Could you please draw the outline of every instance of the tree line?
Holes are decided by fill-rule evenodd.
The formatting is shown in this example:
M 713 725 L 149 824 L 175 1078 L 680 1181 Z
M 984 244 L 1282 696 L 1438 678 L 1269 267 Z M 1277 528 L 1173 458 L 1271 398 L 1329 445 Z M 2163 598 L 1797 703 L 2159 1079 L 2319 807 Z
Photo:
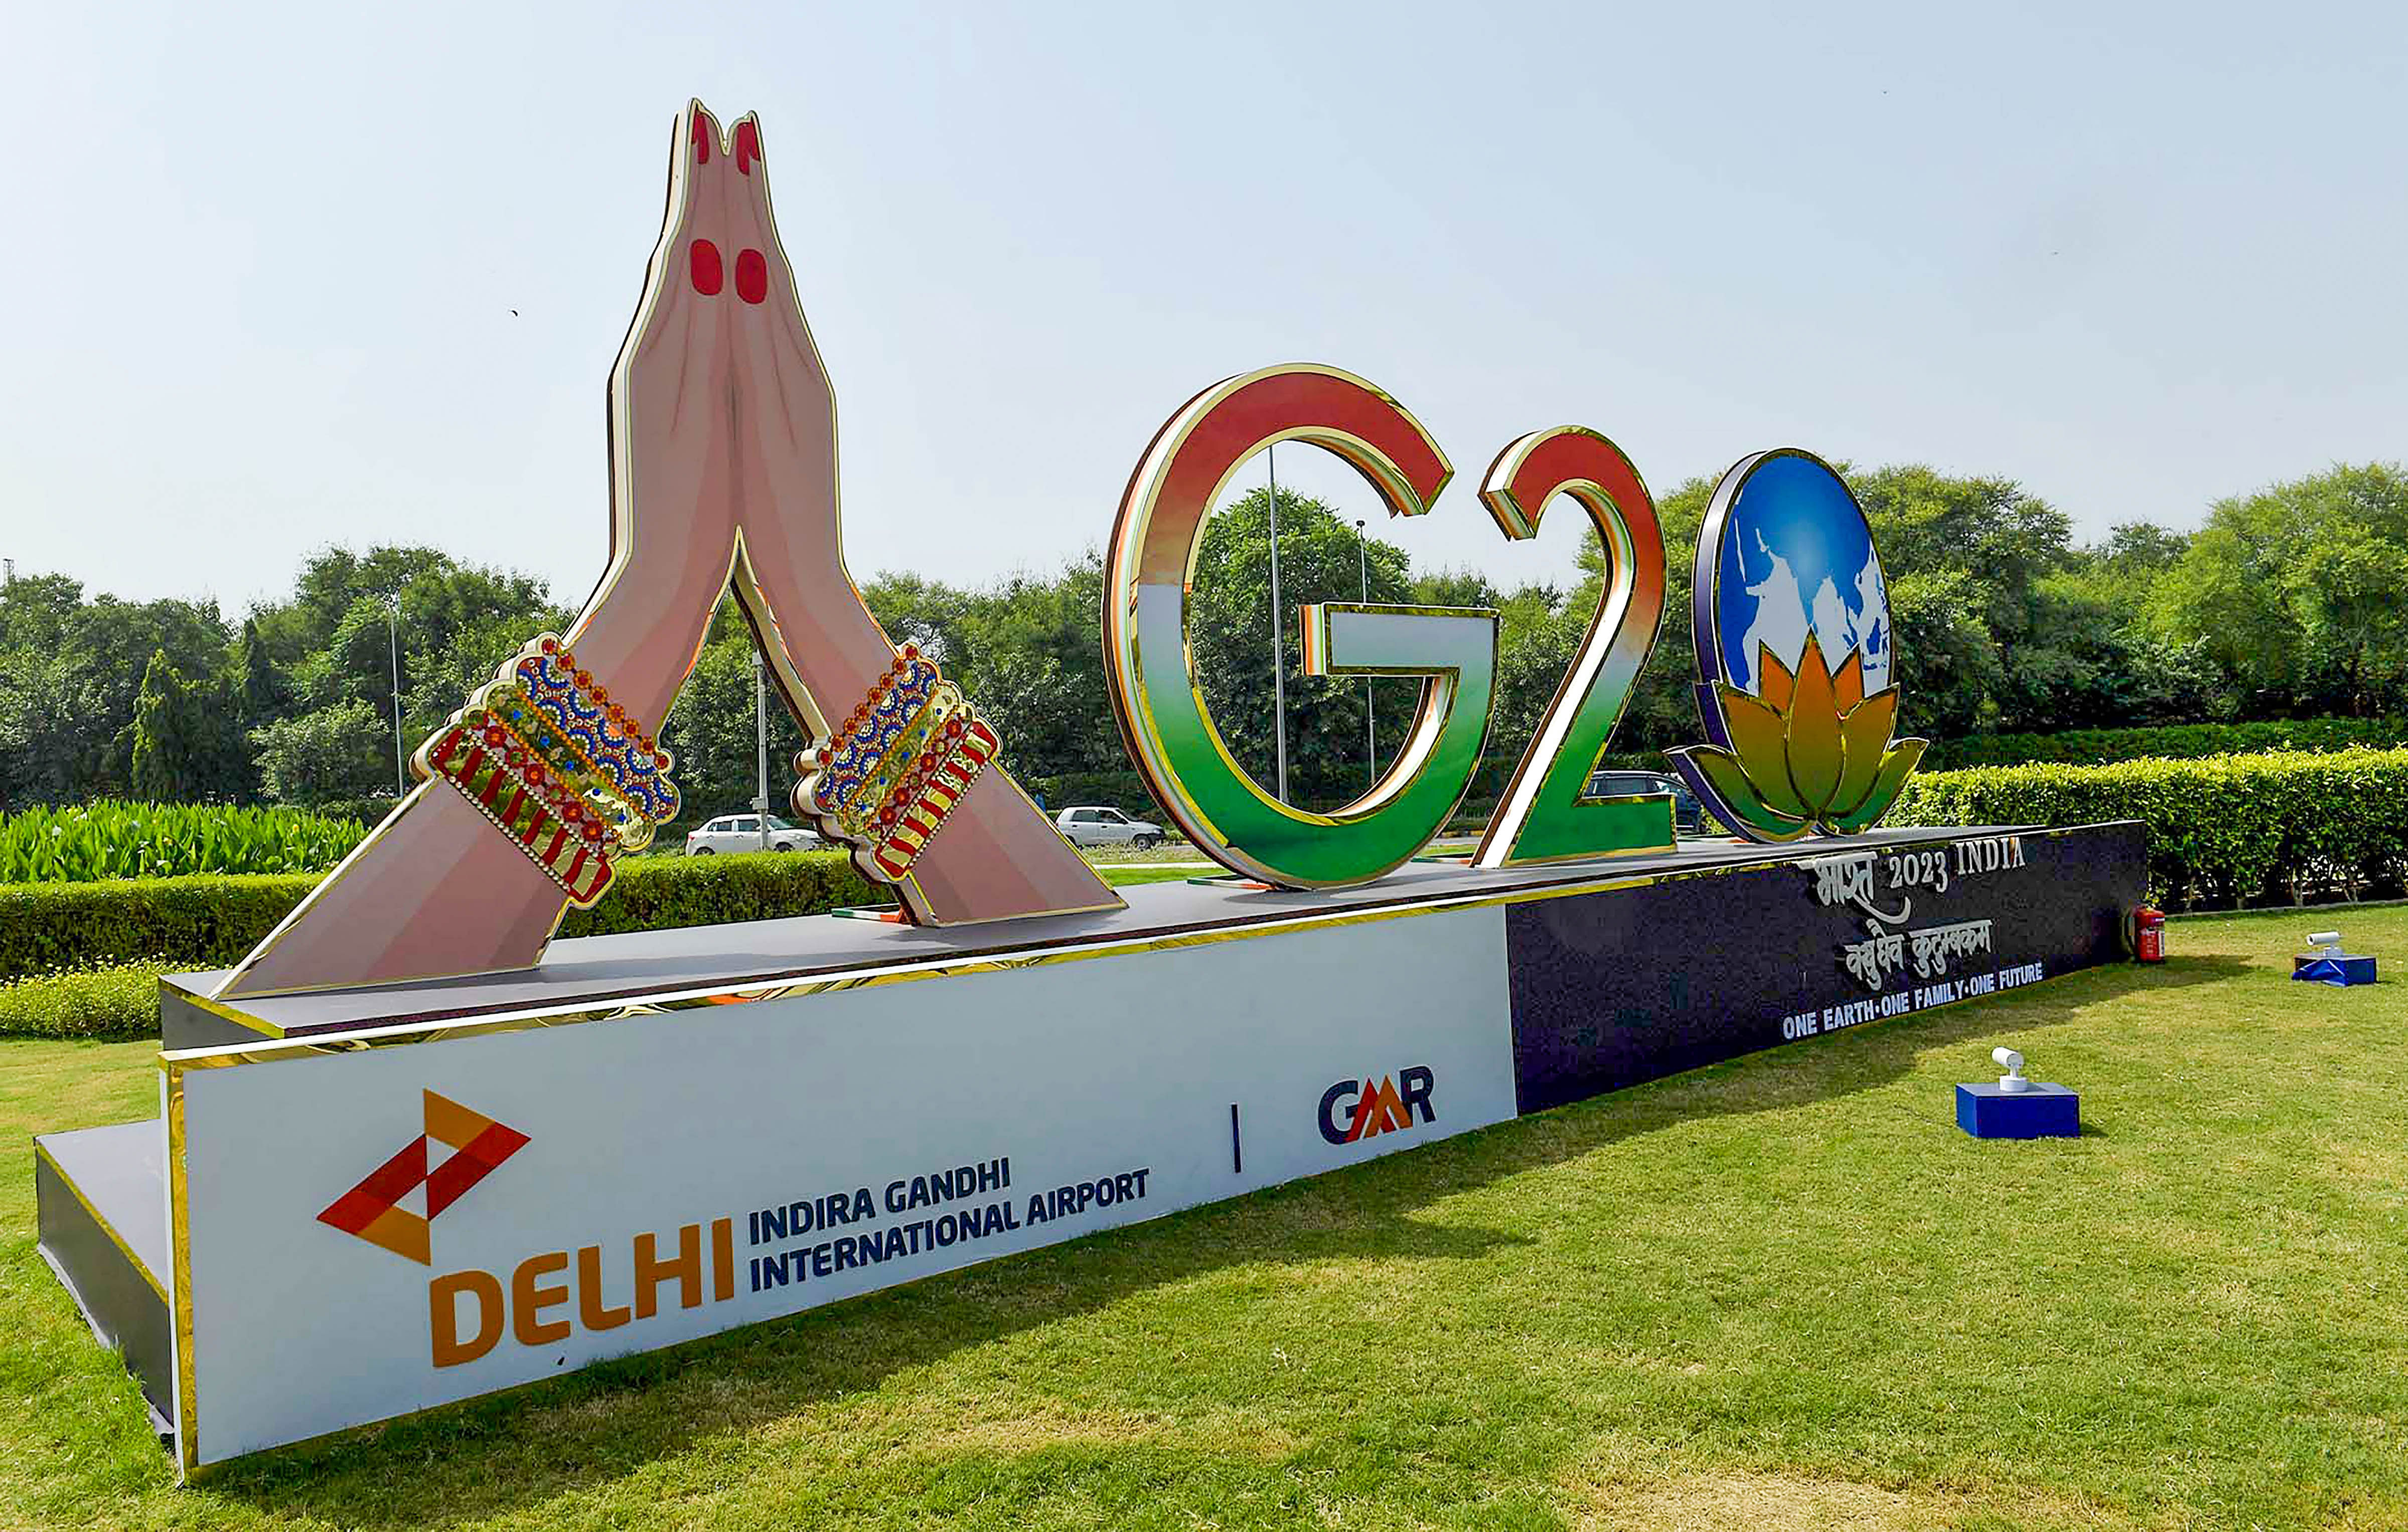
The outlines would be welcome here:
M 2101 726 L 2400 714 L 2408 705 L 2408 470 L 2382 463 L 2336 468 L 2215 503 L 2193 533 L 2134 521 L 2080 546 L 2066 515 L 2013 481 L 1898 465 L 1846 476 L 1870 519 L 1890 587 L 1904 729 L 1942 738 Z M 0 588 L 0 809 L 120 796 L 168 800 L 359 805 L 394 793 L 394 693 L 403 750 L 414 748 L 527 637 L 570 621 L 542 581 L 417 548 L 323 551 L 306 560 L 291 594 L 231 620 L 212 601 L 121 601 L 64 574 L 21 575 Z M 1278 513 L 1291 792 L 1297 802 L 1333 804 L 1357 794 L 1405 735 L 1418 683 L 1304 677 L 1294 609 L 1306 602 L 1353 600 L 1494 609 L 1500 613 L 1499 679 L 1484 785 L 1492 794 L 1528 739 L 1589 624 L 1600 591 L 1602 551 L 1590 532 L 1571 581 L 1504 588 L 1470 569 L 1415 570 L 1405 550 L 1357 529 L 1323 502 L 1282 491 Z M 882 573 L 862 594 L 893 637 L 919 642 L 1000 727 L 1011 768 L 1034 780 L 1126 771 L 1098 651 L 1101 557 L 1090 550 L 1048 573 L 1016 573 L 979 587 Z M 1273 774 L 1268 498 L 1259 488 L 1224 507 L 1205 531 L 1188 621 L 1199 683 L 1238 761 L 1267 784 Z M 693 677 L 661 730 L 691 813 L 724 812 L 751 799 L 756 769 L 752 638 L 729 602 L 711 625 Z M 1666 619 L 1612 748 L 1635 755 L 1695 741 L 1689 556 L 1713 485 L 1699 477 L 1660 500 L 1670 585 Z M 803 734 L 770 693 L 772 796 L 783 794 Z

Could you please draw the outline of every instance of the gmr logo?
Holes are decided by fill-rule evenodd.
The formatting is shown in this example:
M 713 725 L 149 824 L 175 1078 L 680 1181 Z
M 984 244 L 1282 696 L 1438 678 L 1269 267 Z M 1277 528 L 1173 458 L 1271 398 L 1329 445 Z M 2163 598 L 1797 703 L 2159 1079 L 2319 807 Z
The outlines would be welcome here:
M 1430 1067 L 1417 1066 L 1407 1067 L 1392 1078 L 1339 1081 L 1328 1088 L 1320 1101 L 1319 1124 L 1322 1135 L 1330 1144 L 1342 1145 L 1385 1132 L 1410 1127 L 1417 1116 L 1423 1124 L 1436 1121 L 1430 1099 L 1435 1079 Z

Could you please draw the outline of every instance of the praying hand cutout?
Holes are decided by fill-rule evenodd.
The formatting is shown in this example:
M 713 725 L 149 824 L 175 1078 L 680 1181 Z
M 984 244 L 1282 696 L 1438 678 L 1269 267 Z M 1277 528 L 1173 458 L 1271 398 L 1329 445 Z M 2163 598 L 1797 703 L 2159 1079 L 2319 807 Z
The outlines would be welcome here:
M 698 101 L 678 119 L 664 227 L 647 271 L 645 290 L 609 379 L 612 542 L 606 573 L 564 638 L 576 663 L 639 730 L 657 730 L 694 663 L 721 595 L 732 588 L 768 660 L 777 689 L 817 743 L 839 743 L 902 665 L 898 652 L 864 605 L 841 557 L 835 402 L 775 229 L 761 129 L 748 114 L 726 135 Z M 456 779 L 424 780 L 221 985 L 223 997 L 526 968 L 537 963 L 569 898 L 556 873 Z M 1119 908 L 1121 903 L 998 766 L 950 780 L 958 788 L 900 878 L 890 877 L 909 919 L 934 926 Z

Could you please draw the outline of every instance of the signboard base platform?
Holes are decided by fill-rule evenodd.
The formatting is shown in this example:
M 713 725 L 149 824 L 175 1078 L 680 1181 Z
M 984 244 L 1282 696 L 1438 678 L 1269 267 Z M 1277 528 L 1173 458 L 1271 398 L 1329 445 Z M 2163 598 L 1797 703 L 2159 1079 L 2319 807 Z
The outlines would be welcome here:
M 2060 1084 L 2035 1081 L 2021 1091 L 2008 1092 L 2000 1084 L 1985 1082 L 1958 1084 L 1956 1091 L 1956 1122 L 1962 1130 L 1974 1138 L 2023 1139 L 2049 1137 L 2080 1137 L 2079 1094 Z
M 172 1333 L 167 1291 L 171 1272 L 163 1125 L 154 1120 L 41 1136 L 35 1138 L 38 1250 L 75 1299 L 101 1343 L 121 1350 L 162 1435 L 168 1435 L 172 1398 Z
M 2315 952 L 2294 955 L 2293 978 L 2344 987 L 2378 982 L 2377 960 L 2374 956 L 2334 952 Z
M 1894 830 L 1784 849 L 1700 840 L 1664 855 L 1488 871 L 1432 860 L 1368 887 L 1302 895 L 1223 883 L 1130 887 L 1125 910 L 940 931 L 828 916 L 557 942 L 538 970 L 217 1003 L 210 974 L 163 982 L 162 1118 L 37 1140 L 41 1248 L 102 1337 L 120 1347 L 171 1429 L 181 1470 L 494 1391 L 1029 1248 L 1218 1200 L 1695 1067 L 2007 989 L 2121 957 L 2120 919 L 2146 889 L 2140 825 Z

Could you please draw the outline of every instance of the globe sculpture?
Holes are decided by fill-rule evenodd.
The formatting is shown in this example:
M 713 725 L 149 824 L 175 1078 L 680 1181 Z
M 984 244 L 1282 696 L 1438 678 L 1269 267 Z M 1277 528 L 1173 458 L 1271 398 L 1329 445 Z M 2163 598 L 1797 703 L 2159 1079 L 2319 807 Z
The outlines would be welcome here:
M 1697 696 L 1710 744 L 1669 752 L 1704 807 L 1748 839 L 1786 842 L 1813 832 L 1852 833 L 1879 823 L 1920 758 L 1927 741 L 1891 738 L 1899 696 L 1893 681 L 1893 632 L 1885 582 L 1867 519 L 1836 472 L 1811 454 L 1787 449 L 1743 459 L 1718 485 L 1699 534 L 1691 614 L 1701 679 Z

